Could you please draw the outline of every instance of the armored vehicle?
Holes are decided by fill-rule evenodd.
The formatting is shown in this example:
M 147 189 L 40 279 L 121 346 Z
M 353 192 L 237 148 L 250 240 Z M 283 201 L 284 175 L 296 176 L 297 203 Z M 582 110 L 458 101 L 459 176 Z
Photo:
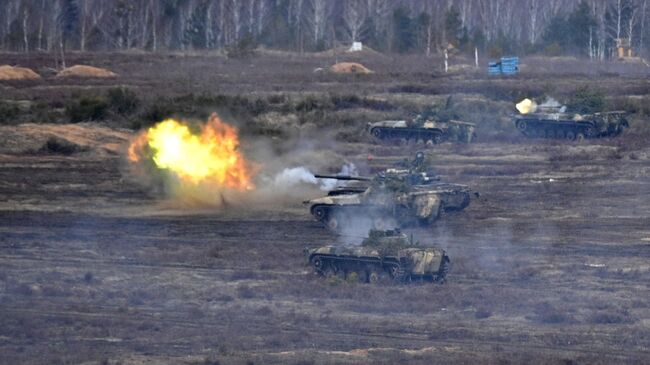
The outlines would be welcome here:
M 413 121 L 399 120 L 390 120 L 368 123 L 367 128 L 370 134 L 378 140 L 397 140 L 404 139 L 408 141 L 411 140 L 437 144 L 447 140 L 451 140 L 469 143 L 476 137 L 476 124 L 454 120 L 445 121 L 437 120 L 429 114 L 419 114 Z
M 442 183 L 427 177 L 426 173 L 411 173 L 390 169 L 377 174 L 374 178 L 362 177 L 315 175 L 319 178 L 326 178 L 363 181 L 369 185 L 333 190 L 327 196 L 303 202 L 310 206 L 310 211 L 313 216 L 332 230 L 337 231 L 342 228 L 342 223 L 349 222 L 354 219 L 363 218 L 371 220 L 373 228 L 383 229 L 415 223 L 429 225 L 438 219 L 443 212 L 460 211 L 470 204 L 470 189 L 465 185 Z
M 558 104 L 549 106 L 537 106 L 529 101 L 524 108 L 519 107 L 529 99 L 517 105 L 520 114 L 514 117 L 514 123 L 517 129 L 527 137 L 538 138 L 549 138 L 575 140 L 613 136 L 619 135 L 629 124 L 625 117 L 626 112 L 622 111 L 601 112 L 590 114 L 572 114 L 565 112 L 567 108 Z
M 417 115 L 411 121 L 401 120 L 391 120 L 368 123 L 367 128 L 371 135 L 379 140 L 402 140 L 400 139 L 420 141 L 427 143 L 440 143 L 446 140 L 469 143 L 476 138 L 476 125 L 458 120 L 459 116 L 457 113 L 458 108 L 454 107 L 454 99 L 449 95 L 444 106 L 431 107 L 427 108 Z
M 371 230 L 360 246 L 327 246 L 305 250 L 308 261 L 317 274 L 327 277 L 337 276 L 342 279 L 356 279 L 362 282 L 369 282 L 373 283 L 386 279 L 402 282 L 417 280 L 423 280 L 443 283 L 448 272 L 450 260 L 445 251 L 440 249 L 415 245 L 402 233 L 398 230 L 381 231 Z

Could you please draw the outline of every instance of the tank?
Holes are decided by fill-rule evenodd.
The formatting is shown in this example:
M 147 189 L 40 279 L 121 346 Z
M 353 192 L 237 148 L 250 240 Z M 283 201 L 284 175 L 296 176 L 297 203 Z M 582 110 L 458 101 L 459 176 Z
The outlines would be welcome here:
M 548 138 L 574 140 L 582 140 L 586 138 L 596 138 L 617 136 L 625 130 L 629 125 L 625 117 L 626 111 L 614 111 L 589 114 L 572 114 L 566 112 L 566 107 L 558 105 L 546 106 L 538 106 L 529 101 L 523 109 L 520 105 L 528 100 L 528 98 L 517 105 L 520 113 L 514 117 L 514 123 L 517 129 L 524 135 L 531 138 Z M 531 113 L 521 113 L 529 110 Z
M 346 223 L 356 225 L 359 219 L 369 220 L 372 228 L 383 229 L 418 224 L 426 226 L 431 224 L 437 220 L 443 212 L 460 211 L 470 204 L 470 190 L 466 185 L 443 183 L 429 177 L 426 173 L 409 170 L 388 169 L 371 178 L 333 175 L 315 175 L 319 178 L 325 178 L 360 181 L 364 184 L 351 187 L 345 187 L 329 192 L 327 196 L 309 200 L 302 203 L 309 205 L 310 213 L 327 227 L 335 232 L 345 228 Z
M 343 279 L 374 283 L 384 280 L 392 280 L 397 282 L 426 281 L 444 283 L 449 269 L 450 260 L 445 251 L 437 248 L 420 246 L 410 241 L 406 235 L 397 230 L 371 230 L 360 246 L 336 246 L 332 245 L 304 250 L 309 264 L 317 274 L 326 277 L 336 277 Z
M 375 138 L 380 141 L 398 140 L 415 141 L 421 141 L 428 144 L 437 144 L 447 141 L 457 141 L 467 143 L 471 143 L 476 137 L 476 124 L 455 120 L 442 121 L 434 119 L 431 115 L 420 114 L 414 119 L 410 121 L 402 120 L 388 120 L 368 123 L 367 128 L 368 132 Z

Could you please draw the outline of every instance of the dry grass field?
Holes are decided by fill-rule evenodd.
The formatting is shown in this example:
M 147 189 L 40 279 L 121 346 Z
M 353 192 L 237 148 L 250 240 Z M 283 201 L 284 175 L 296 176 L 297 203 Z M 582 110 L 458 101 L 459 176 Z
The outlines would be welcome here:
M 377 56 L 355 59 L 375 72 L 368 75 L 334 75 L 312 71 L 333 64 L 334 58 L 269 53 L 247 60 L 229 60 L 216 55 L 71 54 L 67 63 L 104 67 L 119 74 L 114 80 L 58 79 L 44 75 L 43 80 L 0 83 L 5 112 L 0 131 L 0 362 L 10 364 L 388 364 L 400 363 L 573 364 L 648 363 L 650 359 L 650 146 L 645 102 L 650 98 L 648 71 L 635 65 L 590 64 L 577 61 L 532 59 L 519 77 L 491 80 L 481 70 L 442 75 L 437 60 Z M 464 211 L 446 215 L 431 227 L 408 229 L 421 243 L 445 248 L 453 262 L 447 284 L 367 284 L 330 282 L 313 274 L 306 264 L 302 248 L 341 242 L 339 238 L 314 221 L 300 201 L 319 195 L 311 190 L 262 204 L 216 208 L 177 206 L 133 176 L 124 155 L 134 131 L 162 99 L 175 108 L 169 114 L 199 118 L 213 110 L 240 127 L 244 152 L 265 167 L 277 169 L 301 164 L 314 170 L 335 171 L 352 161 L 366 174 L 411 156 L 423 145 L 378 145 L 362 134 L 367 121 L 405 116 L 429 104 L 444 103 L 450 94 L 463 118 L 478 124 L 479 140 L 471 145 L 444 143 L 426 149 L 443 181 L 466 184 L 479 194 Z M 567 96 L 581 87 L 601 90 L 609 107 L 631 111 L 631 128 L 616 138 L 580 142 L 531 140 L 517 134 L 510 120 L 513 103 L 523 96 Z M 99 95 L 116 86 L 126 86 L 139 97 L 139 110 L 127 116 L 109 111 L 100 122 L 70 124 L 64 107 L 82 96 Z M 47 55 L 2 54 L 3 63 L 43 70 L 53 63 Z M 70 143 L 48 143 L 55 136 Z

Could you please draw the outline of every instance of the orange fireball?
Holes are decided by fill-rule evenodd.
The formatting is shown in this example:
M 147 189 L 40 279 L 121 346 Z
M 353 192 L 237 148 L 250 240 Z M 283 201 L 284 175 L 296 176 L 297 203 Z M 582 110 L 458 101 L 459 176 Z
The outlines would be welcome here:
M 222 187 L 240 190 L 250 190 L 254 188 L 252 181 L 253 170 L 252 166 L 243 156 L 239 150 L 239 140 L 236 128 L 223 122 L 216 114 L 212 114 L 207 123 L 201 127 L 199 133 L 195 133 L 185 124 L 173 119 L 167 119 L 150 128 L 134 140 L 128 151 L 128 158 L 133 162 L 137 162 L 149 157 L 158 168 L 169 170 L 179 177 L 183 183 L 195 185 L 204 184 L 212 184 Z

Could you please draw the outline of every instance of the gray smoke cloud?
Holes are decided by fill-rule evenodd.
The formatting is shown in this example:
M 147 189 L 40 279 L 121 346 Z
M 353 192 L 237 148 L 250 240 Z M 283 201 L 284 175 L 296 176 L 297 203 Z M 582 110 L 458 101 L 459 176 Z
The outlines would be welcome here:
M 274 189 L 287 190 L 304 185 L 315 186 L 323 191 L 327 191 L 337 188 L 335 187 L 345 186 L 345 181 L 342 181 L 334 179 L 320 179 L 316 178 L 314 173 L 309 168 L 302 166 L 284 169 L 271 178 L 265 176 L 263 179 L 267 184 L 269 183 Z M 344 164 L 337 175 L 358 176 L 358 171 L 356 167 L 352 162 L 348 164 Z

